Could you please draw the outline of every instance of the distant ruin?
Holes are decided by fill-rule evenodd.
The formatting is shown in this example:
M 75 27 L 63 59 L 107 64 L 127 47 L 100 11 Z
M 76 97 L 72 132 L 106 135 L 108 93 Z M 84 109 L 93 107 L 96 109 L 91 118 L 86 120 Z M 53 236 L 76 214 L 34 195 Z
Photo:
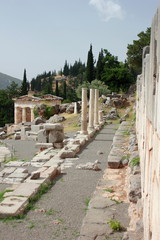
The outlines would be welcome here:
M 36 97 L 28 95 L 17 97 L 19 98 L 14 98 L 14 118 L 15 124 L 17 124 L 27 122 L 32 122 L 34 119 L 34 107 L 38 105 L 39 104 L 45 104 L 51 106 L 56 105 L 60 105 L 62 100 L 64 100 L 60 97 L 59 97 L 49 94 L 39 97 Z

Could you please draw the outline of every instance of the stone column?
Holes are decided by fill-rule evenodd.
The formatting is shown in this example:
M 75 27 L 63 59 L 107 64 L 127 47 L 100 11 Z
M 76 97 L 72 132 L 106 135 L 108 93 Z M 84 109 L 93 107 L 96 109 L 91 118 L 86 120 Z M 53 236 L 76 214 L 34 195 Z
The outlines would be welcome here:
M 77 108 L 77 102 L 75 102 L 74 105 L 74 114 L 77 114 L 78 113 Z
M 103 110 L 99 110 L 99 123 L 100 125 L 103 121 Z
M 18 108 L 16 106 L 14 109 L 14 120 L 15 124 L 16 124 L 20 123 L 18 121 Z
M 94 107 L 95 93 L 95 89 L 90 89 L 90 95 L 89 110 L 89 122 L 88 129 L 89 131 L 93 131 L 94 129 Z
M 88 134 L 87 127 L 87 88 L 82 88 L 82 103 L 81 118 L 81 134 L 86 134 L 86 135 Z
M 23 123 L 26 122 L 26 108 L 24 106 L 22 109 L 22 121 Z
M 33 112 L 34 108 L 31 108 L 31 123 L 34 119 L 34 110 Z
M 98 118 L 98 104 L 99 94 L 99 90 L 97 89 L 95 89 L 95 97 L 94 112 L 94 127 L 98 126 L 99 125 Z

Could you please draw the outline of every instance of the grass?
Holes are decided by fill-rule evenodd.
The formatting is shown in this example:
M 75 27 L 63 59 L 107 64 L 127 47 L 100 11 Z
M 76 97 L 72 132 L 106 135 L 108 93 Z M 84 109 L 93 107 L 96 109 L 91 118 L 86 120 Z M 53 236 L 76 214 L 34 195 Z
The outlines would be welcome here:
M 119 201 L 115 199 L 111 198 L 110 200 L 114 201 L 117 205 L 118 204 L 122 203 L 122 201 Z
M 88 206 L 89 206 L 90 199 L 85 199 L 84 203 L 85 203 L 86 208 L 84 208 L 84 210 L 88 210 Z
M 55 215 L 57 213 L 58 213 L 60 212 L 52 209 L 50 209 L 46 211 L 45 214 L 46 216 Z
M 130 166 L 135 167 L 133 166 L 138 166 L 140 163 L 140 158 L 138 156 L 137 158 L 133 158 L 130 162 Z
M 4 160 L 3 164 L 4 162 L 5 164 L 10 162 L 13 161 L 17 161 L 18 160 L 17 157 L 13 156 L 15 157 L 12 157 L 8 159 Z
M 105 189 L 103 190 L 111 193 L 115 192 L 114 191 L 114 190 L 110 188 Z
M 4 194 L 8 192 L 12 192 L 14 190 L 5 189 L 7 190 L 5 190 L 2 192 L 0 192 L 0 202 L 2 202 L 3 201 L 5 197 L 4 198 Z
M 106 223 L 108 223 L 111 229 L 115 231 L 122 231 L 123 229 L 123 228 L 120 223 L 121 222 L 111 219 Z
M 64 127 L 64 132 L 67 132 L 65 133 L 69 132 L 78 131 L 80 130 L 80 126 L 78 126 L 78 118 L 79 114 L 71 114 L 63 113 L 63 117 L 64 116 L 66 120 L 63 122 L 62 123 Z
M 129 131 L 125 131 L 124 130 L 123 135 L 128 136 L 130 135 L 130 132 Z
M 32 223 L 26 228 L 31 229 L 35 227 L 35 225 L 36 224 Z

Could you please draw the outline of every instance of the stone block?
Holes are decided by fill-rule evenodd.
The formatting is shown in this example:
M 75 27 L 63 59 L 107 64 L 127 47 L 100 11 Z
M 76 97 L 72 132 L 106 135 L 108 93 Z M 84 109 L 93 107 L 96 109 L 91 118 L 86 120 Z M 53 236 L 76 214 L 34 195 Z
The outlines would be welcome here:
M 36 180 L 34 179 L 39 179 L 40 177 L 40 172 L 39 171 L 35 171 L 31 173 L 31 175 L 30 179 L 34 180 L 32 179 Z
M 16 216 L 23 212 L 23 211 L 27 205 L 28 203 L 28 198 L 26 197 L 14 197 L 10 196 L 12 197 L 8 197 L 3 200 L 0 204 L 0 217 Z
M 63 159 L 68 158 L 74 158 L 76 154 L 75 152 L 70 150 L 66 150 L 62 149 L 58 154 L 58 157 Z
M 11 173 L 8 177 L 9 178 L 19 178 L 26 179 L 29 175 L 29 173 L 15 172 Z
M 131 175 L 130 178 L 129 194 L 129 200 L 134 203 L 138 203 L 137 202 L 141 197 L 141 176 L 139 175 Z
M 58 143 L 63 142 L 64 138 L 64 132 L 61 130 L 57 131 L 59 130 L 53 130 L 55 131 L 50 131 L 49 134 L 49 142 L 52 143 Z
M 42 125 L 31 125 L 31 131 L 38 133 L 38 131 L 42 130 L 43 128 L 44 130 L 44 126 Z
M 52 166 L 57 167 L 61 165 L 64 161 L 64 160 L 57 158 L 52 158 L 44 164 L 44 167 L 51 167 Z
M 45 123 L 44 125 L 44 129 L 47 131 L 51 131 L 54 130 L 59 131 L 63 131 L 64 128 L 62 124 L 58 123 L 54 124 L 49 123 Z
M 7 167 L 3 169 L 0 173 L 0 177 L 5 177 L 5 176 L 10 174 L 14 172 L 16 169 L 15 167 Z
M 39 149 L 44 148 L 42 149 L 47 149 L 54 146 L 53 145 L 52 143 L 36 143 L 35 147 Z
M 123 157 L 119 156 L 115 156 L 109 155 L 108 158 L 108 166 L 111 168 L 115 168 L 113 169 L 119 168 L 121 163 L 121 158 Z
M 100 196 L 94 196 L 91 200 L 89 204 L 89 209 L 91 208 L 98 209 L 102 209 L 110 207 L 116 204 L 116 203 L 108 198 Z
M 5 193 L 4 197 L 9 196 L 18 196 L 31 197 L 37 193 L 40 186 L 39 184 L 34 183 L 30 184 L 32 183 L 21 183 L 13 192 L 9 192 Z
M 37 135 L 37 139 L 39 143 L 47 143 L 47 138 L 45 130 L 44 129 L 39 131 L 38 131 Z
M 6 165 L 5 163 L 5 167 L 19 167 L 23 165 L 23 162 L 21 161 L 12 161 L 8 162 Z
M 51 180 L 55 179 L 54 178 L 57 174 L 57 168 L 55 167 L 49 167 L 49 168 L 42 172 L 40 176 L 42 177 L 40 178 L 49 178 Z

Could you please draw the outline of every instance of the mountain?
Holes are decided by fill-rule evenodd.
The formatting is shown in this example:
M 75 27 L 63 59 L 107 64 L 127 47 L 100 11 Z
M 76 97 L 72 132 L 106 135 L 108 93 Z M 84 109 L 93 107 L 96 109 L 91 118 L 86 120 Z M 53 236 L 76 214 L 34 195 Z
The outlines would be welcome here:
M 0 89 L 6 89 L 6 87 L 10 85 L 12 81 L 13 81 L 19 85 L 20 86 L 21 86 L 22 80 L 18 79 L 2 73 L 0 73 Z

